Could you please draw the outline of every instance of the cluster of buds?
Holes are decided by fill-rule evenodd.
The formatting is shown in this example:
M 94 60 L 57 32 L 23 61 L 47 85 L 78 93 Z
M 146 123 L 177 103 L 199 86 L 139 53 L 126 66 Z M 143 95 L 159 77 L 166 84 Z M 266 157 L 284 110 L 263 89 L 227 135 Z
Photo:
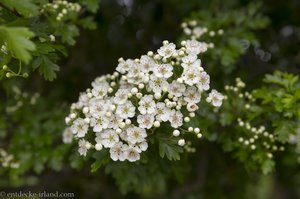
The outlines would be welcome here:
M 14 169 L 19 167 L 19 163 L 18 163 L 14 160 L 14 156 L 10 154 L 7 153 L 4 149 L 0 148 L 0 162 L 2 166 L 2 167 L 7 168 L 12 168 Z
M 200 128 L 189 125 L 199 107 L 202 95 L 206 96 L 206 101 L 216 107 L 221 106 L 224 96 L 214 89 L 207 93 L 210 88 L 210 77 L 204 70 L 199 56 L 208 49 L 207 44 L 193 40 L 181 41 L 181 47 L 177 50 L 175 44 L 164 41 L 162 46 L 155 53 L 151 51 L 137 59 L 129 59 L 125 60 L 121 57 L 115 72 L 111 75 L 102 76 L 97 78 L 92 83 L 92 87 L 81 94 L 77 103 L 72 104 L 70 113 L 65 120 L 70 127 L 64 132 L 64 141 L 69 143 L 72 138 L 79 140 L 79 153 L 85 156 L 88 150 L 93 148 L 98 151 L 103 150 L 105 148 L 109 149 L 111 159 L 115 161 L 122 161 L 127 160 L 132 162 L 140 159 L 140 153 L 147 150 L 148 146 L 147 137 L 164 125 L 174 130 L 165 133 L 178 140 L 178 146 L 185 146 L 186 142 L 183 136 L 187 132 L 194 133 L 199 138 L 201 138 Z M 189 151 L 195 150 L 189 147 Z
M 273 156 L 273 152 L 280 151 L 284 151 L 284 147 L 276 145 L 276 138 L 273 134 L 266 131 L 266 127 L 265 126 L 261 126 L 258 128 L 254 127 L 248 122 L 244 122 L 242 119 L 238 118 L 238 122 L 239 126 L 243 128 L 247 134 L 243 137 L 239 137 L 238 141 L 245 146 L 250 148 L 252 150 L 256 150 L 258 146 L 262 149 L 267 150 L 267 151 L 266 155 L 270 158 L 274 157 Z
M 37 100 L 40 96 L 38 93 L 36 93 L 32 95 L 30 95 L 26 92 L 22 92 L 18 87 L 14 86 L 13 85 L 12 90 L 14 94 L 14 104 L 6 107 L 6 112 L 9 114 L 11 114 L 15 112 L 20 109 L 20 108 L 24 106 L 24 103 L 28 103 L 32 105 L 35 105 Z
M 250 109 L 251 107 L 250 103 L 255 101 L 255 99 L 252 95 L 252 94 L 247 91 L 244 92 L 243 89 L 244 89 L 246 85 L 245 84 L 241 79 L 242 78 L 237 77 L 235 80 L 235 85 L 233 86 L 226 85 L 225 88 L 226 91 L 230 91 L 236 94 L 238 98 L 246 100 L 245 101 L 245 109 Z
M 181 23 L 181 26 L 185 35 L 189 36 L 191 39 L 195 39 L 197 40 L 202 37 L 202 36 L 207 34 L 208 36 L 213 37 L 217 35 L 223 35 L 224 33 L 223 29 L 220 29 L 216 31 L 212 30 L 209 31 L 208 28 L 200 26 L 199 26 L 197 21 L 195 20 L 189 20 L 191 21 Z M 211 43 L 208 45 L 212 48 L 215 46 L 213 45 L 215 44 Z
M 55 14 L 55 17 L 57 21 L 60 21 L 71 12 L 78 12 L 82 9 L 81 8 L 80 4 L 76 3 L 69 2 L 65 0 L 55 0 L 51 3 L 44 4 L 42 9 L 41 10 L 42 13 L 50 13 Z

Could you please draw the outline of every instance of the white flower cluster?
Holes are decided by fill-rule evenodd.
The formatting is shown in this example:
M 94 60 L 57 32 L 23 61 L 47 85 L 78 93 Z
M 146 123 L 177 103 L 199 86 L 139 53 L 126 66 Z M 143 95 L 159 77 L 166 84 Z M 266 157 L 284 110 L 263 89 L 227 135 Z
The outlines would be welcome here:
M 41 10 L 42 13 L 47 12 L 52 12 L 56 13 L 56 20 L 59 21 L 63 19 L 69 12 L 79 12 L 81 8 L 80 4 L 76 3 L 69 2 L 65 0 L 55 0 L 51 3 L 44 4 L 42 9 Z
M 250 133 L 245 137 L 240 137 L 238 141 L 244 145 L 249 147 L 251 150 L 255 150 L 258 146 L 262 144 L 262 147 L 266 149 L 268 151 L 266 155 L 270 158 L 274 157 L 273 156 L 272 152 L 280 151 L 284 151 L 284 147 L 280 145 L 280 147 L 276 145 L 276 138 L 273 134 L 268 132 L 265 127 L 266 126 L 260 126 L 259 128 L 253 127 L 249 122 L 245 122 L 241 120 L 243 119 L 238 118 L 238 122 L 239 126 L 245 129 L 245 130 Z
M 18 163 L 14 160 L 14 156 L 10 154 L 7 153 L 4 149 L 0 148 L 0 162 L 2 166 L 2 167 L 7 168 L 17 168 L 19 167 L 19 163 Z
M 72 104 L 70 114 L 66 119 L 66 123 L 71 126 L 64 133 L 64 141 L 68 143 L 72 140 L 72 136 L 79 140 L 79 153 L 85 156 L 87 152 L 90 148 L 94 148 L 99 151 L 103 148 L 109 149 L 111 159 L 115 161 L 122 161 L 127 160 L 132 162 L 140 159 L 140 153 L 148 149 L 147 136 L 164 123 L 170 126 L 174 129 L 171 136 L 179 137 L 181 133 L 180 131 L 193 132 L 200 138 L 201 137 L 200 128 L 196 128 L 190 127 L 186 130 L 182 127 L 184 123 L 189 123 L 191 117 L 195 117 L 195 113 L 199 108 L 199 104 L 202 94 L 210 89 L 210 77 L 204 70 L 198 55 L 207 51 L 207 46 L 202 43 L 195 40 L 189 40 L 181 42 L 182 47 L 177 50 L 175 44 L 164 41 L 162 46 L 157 50 L 157 53 L 149 52 L 138 59 L 133 60 L 120 58 L 116 71 L 112 75 L 108 75 L 96 78 L 92 84 L 92 88 L 81 94 L 77 103 Z M 224 96 L 215 90 L 212 90 L 208 95 L 206 101 L 217 107 L 221 106 Z M 182 138 L 178 140 L 178 145 L 184 146 L 186 141 Z M 89 130 L 91 130 L 93 140 L 88 140 L 87 135 Z

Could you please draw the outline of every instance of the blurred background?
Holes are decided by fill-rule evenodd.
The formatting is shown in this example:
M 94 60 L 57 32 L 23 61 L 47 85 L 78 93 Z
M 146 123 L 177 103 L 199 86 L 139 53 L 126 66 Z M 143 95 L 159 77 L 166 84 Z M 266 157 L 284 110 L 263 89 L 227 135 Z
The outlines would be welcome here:
M 216 13 L 224 13 L 243 8 L 253 1 L 241 0 L 191 0 L 187 1 L 173 0 L 101 0 L 100 7 L 95 17 L 98 29 L 92 30 L 82 30 L 75 46 L 69 48 L 69 56 L 60 63 L 61 69 L 56 80 L 52 82 L 47 82 L 37 75 L 32 77 L 31 81 L 27 81 L 23 87 L 29 92 L 39 92 L 41 96 L 47 97 L 49 102 L 42 102 L 45 111 L 52 112 L 57 109 L 64 110 L 57 114 L 57 119 L 62 121 L 48 124 L 52 127 L 58 124 L 58 128 L 54 130 L 57 138 L 53 142 L 59 144 L 63 126 L 63 118 L 68 112 L 68 106 L 78 98 L 78 94 L 90 86 L 91 81 L 98 76 L 113 72 L 118 63 L 118 58 L 137 58 L 151 50 L 155 51 L 161 44 L 163 40 L 178 42 L 183 35 L 181 23 L 195 13 L 205 11 Z M 131 192 L 124 195 L 120 192 L 115 180 L 101 168 L 95 173 L 90 173 L 89 163 L 84 165 L 78 170 L 68 167 L 69 158 L 62 158 L 61 171 L 56 171 L 46 168 L 39 176 L 33 171 L 25 173 L 26 179 L 21 183 L 8 184 L 5 180 L 1 182 L 5 190 L 12 191 L 18 190 L 75 192 L 76 198 L 189 198 L 254 198 L 292 199 L 300 198 L 300 174 L 298 166 L 288 171 L 279 164 L 275 175 L 259 177 L 254 173 L 249 173 L 232 158 L 225 157 L 218 145 L 203 143 L 196 154 L 191 155 L 191 165 L 186 169 L 184 181 L 178 182 L 172 178 L 168 179 L 165 192 L 154 193 L 143 196 Z M 255 30 L 255 35 L 260 44 L 250 46 L 243 55 L 239 56 L 234 63 L 235 67 L 229 72 L 223 72 L 222 67 L 211 72 L 213 87 L 221 88 L 226 83 L 231 83 L 236 76 L 242 76 L 245 81 L 249 83 L 249 88 L 256 88 L 264 74 L 277 70 L 282 70 L 300 74 L 300 0 L 283 1 L 275 0 L 260 0 L 261 8 L 260 13 L 268 18 L 270 24 L 265 28 Z M 209 68 L 210 60 L 202 60 Z M 44 124 L 45 120 L 42 119 L 38 121 Z M 40 142 L 36 137 L 34 142 Z M 54 159 L 52 164 L 57 164 Z

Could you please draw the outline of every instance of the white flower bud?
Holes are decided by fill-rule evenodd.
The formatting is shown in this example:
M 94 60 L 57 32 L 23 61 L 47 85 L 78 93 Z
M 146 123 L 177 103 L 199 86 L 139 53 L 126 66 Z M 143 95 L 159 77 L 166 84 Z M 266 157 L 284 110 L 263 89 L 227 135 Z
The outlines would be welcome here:
M 123 131 L 119 128 L 117 128 L 116 131 L 117 134 L 119 134 Z
M 134 95 L 138 93 L 138 89 L 135 87 L 131 89 L 132 96 L 133 95 Z
M 200 128 L 196 128 L 195 127 L 194 132 L 198 134 L 199 132 L 200 134 Z
M 190 112 L 189 115 L 192 119 L 193 118 L 195 117 L 195 113 L 194 112 Z
M 147 55 L 151 57 L 153 56 L 153 52 L 152 51 L 148 51 Z
M 71 113 L 70 116 L 72 119 L 75 119 L 77 115 L 76 113 Z
M 161 94 L 159 93 L 155 93 L 154 96 L 154 98 L 158 100 L 159 99 L 161 98 Z
M 178 142 L 179 147 L 180 146 L 184 146 L 185 144 L 185 140 L 184 139 L 180 139 Z
M 160 127 L 160 122 L 159 121 L 155 121 L 154 123 L 154 127 Z
M 120 122 L 119 126 L 122 130 L 126 125 L 124 122 Z
M 102 150 L 103 147 L 102 144 L 98 143 L 95 145 L 95 149 L 98 151 Z
M 86 142 L 85 145 L 86 148 L 89 149 L 90 149 L 92 145 L 91 144 L 90 142 Z
M 84 107 L 83 109 L 83 113 L 86 114 L 89 112 L 89 108 L 88 107 Z
M 173 136 L 178 137 L 180 135 L 180 131 L 178 130 L 174 130 L 173 132 Z
M 186 122 L 190 122 L 190 118 L 189 117 L 185 117 L 184 120 Z
M 140 83 L 138 86 L 139 89 L 142 89 L 146 86 L 144 84 Z
M 200 133 L 198 133 L 197 136 L 199 138 L 201 138 L 203 135 Z
M 131 120 L 130 119 L 126 119 L 125 122 L 126 125 L 130 125 L 131 124 Z
M 193 132 L 194 131 L 193 127 L 189 127 L 188 130 L 189 132 Z
M 113 92 L 113 88 L 110 87 L 108 90 L 108 93 L 112 93 Z
M 65 118 L 65 123 L 68 124 L 70 124 L 68 123 L 72 120 L 68 117 Z
M 136 94 L 136 97 L 139 99 L 143 96 L 142 93 L 140 93 L 140 92 Z

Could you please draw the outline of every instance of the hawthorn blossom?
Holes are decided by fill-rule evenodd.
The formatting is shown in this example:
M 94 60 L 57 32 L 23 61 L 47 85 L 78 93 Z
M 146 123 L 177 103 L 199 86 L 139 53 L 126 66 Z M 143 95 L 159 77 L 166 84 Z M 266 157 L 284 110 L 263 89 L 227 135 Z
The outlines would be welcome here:
M 131 127 L 127 129 L 127 134 L 128 138 L 127 138 L 130 143 L 134 144 L 139 143 L 144 141 L 147 135 L 146 130 L 142 128 L 136 127 Z
M 137 117 L 137 121 L 138 123 L 140 128 L 150 129 L 153 125 L 154 119 L 154 115 L 150 114 L 146 114 L 148 115 L 138 115 Z
M 127 160 L 131 162 L 134 162 L 140 159 L 140 154 L 137 149 L 136 147 L 132 147 L 130 146 L 125 152 Z
M 145 115 L 146 114 L 152 114 L 156 112 L 156 105 L 152 95 L 146 95 L 142 97 L 139 102 L 139 106 L 138 109 L 141 113 L 141 114 Z
M 73 134 L 75 134 L 77 137 L 81 138 L 79 137 L 84 137 L 88 130 L 88 125 L 83 119 L 79 118 L 77 119 L 73 122 L 73 124 L 70 128 Z
M 168 78 L 172 76 L 173 74 L 172 69 L 173 71 L 173 69 L 172 65 L 168 64 L 161 64 L 160 66 L 159 64 L 157 68 L 156 66 L 153 70 L 153 72 L 156 77 L 163 78 Z
M 118 105 L 116 112 L 117 115 L 121 118 L 125 119 L 134 117 L 135 113 L 135 108 L 136 110 L 135 106 L 133 106 L 132 102 L 128 101 L 127 100 L 124 104 Z
M 199 92 L 199 90 L 194 86 L 190 87 L 189 87 L 184 94 L 185 97 L 184 98 L 185 101 L 190 104 L 196 104 L 200 102 L 201 98 L 201 92 Z
M 172 110 L 170 114 L 170 118 L 169 120 L 171 124 L 171 125 L 173 128 L 177 128 L 183 125 L 183 114 L 179 111 Z
M 91 147 L 91 143 L 83 139 L 80 139 L 78 143 L 79 148 L 78 149 L 79 154 L 85 156 L 86 156 L 87 152 L 90 148 Z
M 219 107 L 222 105 L 222 100 L 223 102 L 224 96 L 222 94 L 217 91 L 213 89 L 207 98 L 206 101 L 210 103 L 214 106 Z
M 176 51 L 176 47 L 174 43 L 168 43 L 170 44 L 166 44 L 161 47 L 157 51 L 159 55 L 166 59 L 167 58 L 171 57 Z
M 123 144 L 120 142 L 116 144 L 112 147 L 111 146 L 109 153 L 110 151 L 110 156 L 113 161 L 118 161 L 116 160 L 124 161 L 126 158 L 126 151 L 128 147 L 128 146 Z
M 138 161 L 142 152 L 146 151 L 149 146 L 147 135 L 163 130 L 165 134 L 169 134 L 171 140 L 173 135 L 177 138 L 178 145 L 183 147 L 185 144 L 184 134 L 180 132 L 178 128 L 187 128 L 186 131 L 197 134 L 197 137 L 201 138 L 200 128 L 192 126 L 190 122 L 195 116 L 195 111 L 201 107 L 200 101 L 202 94 L 210 88 L 210 77 L 201 66 L 201 62 L 199 54 L 207 50 L 207 45 L 194 40 L 182 41 L 182 48 L 176 49 L 175 44 L 165 41 L 162 47 L 157 50 L 157 53 L 149 52 L 138 59 L 126 59 L 121 58 L 114 74 L 97 77 L 92 83 L 92 87 L 80 94 L 78 102 L 71 104 L 71 112 L 65 119 L 66 123 L 71 126 L 66 128 L 63 134 L 63 141 L 68 144 L 73 140 L 77 141 L 79 146 L 78 151 L 80 155 L 86 156 L 88 150 L 94 150 L 98 151 L 103 150 L 109 153 L 110 157 L 113 161 L 127 161 L 131 162 Z M 215 90 L 212 90 L 208 95 L 206 101 L 214 106 L 221 106 L 224 96 Z M 92 132 L 87 135 L 88 131 Z

